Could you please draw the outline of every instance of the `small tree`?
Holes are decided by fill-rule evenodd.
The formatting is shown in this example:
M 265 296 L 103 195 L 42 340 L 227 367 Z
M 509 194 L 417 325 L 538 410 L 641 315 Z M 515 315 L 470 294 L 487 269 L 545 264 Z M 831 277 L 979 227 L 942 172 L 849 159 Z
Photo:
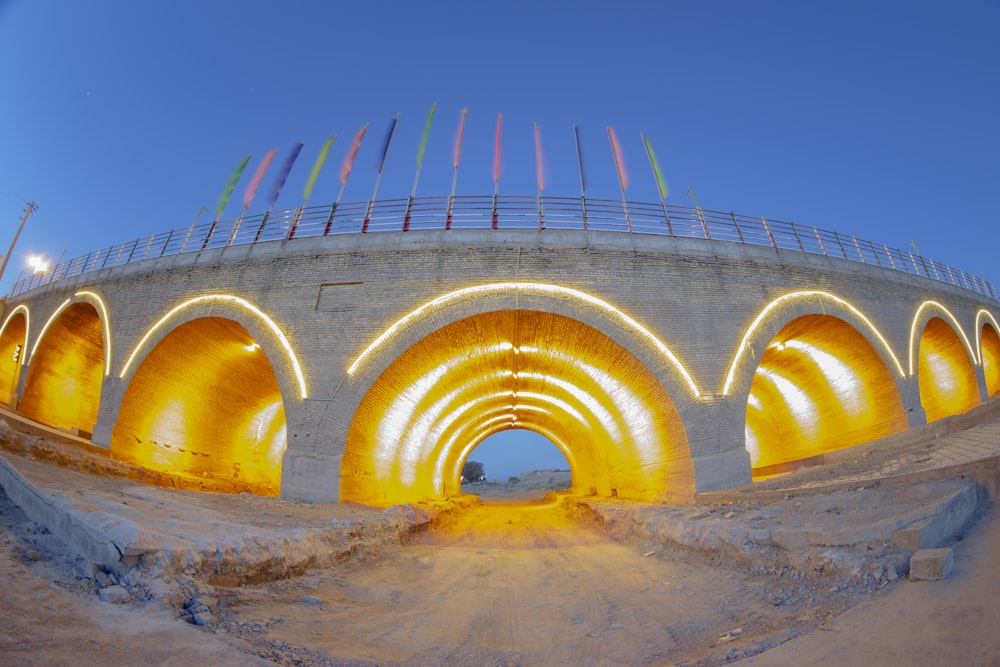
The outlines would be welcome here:
M 463 465 L 462 474 L 463 480 L 466 482 L 471 482 L 483 480 L 485 479 L 485 467 L 483 463 L 469 460 Z

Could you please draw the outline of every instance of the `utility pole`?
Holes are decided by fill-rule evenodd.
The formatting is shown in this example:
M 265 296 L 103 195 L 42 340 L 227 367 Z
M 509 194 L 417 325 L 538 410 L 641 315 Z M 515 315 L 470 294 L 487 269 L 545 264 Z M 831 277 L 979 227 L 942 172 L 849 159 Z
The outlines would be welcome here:
M 8 252 L 3 258 L 2 264 L 0 264 L 0 280 L 2 277 L 19 236 L 26 222 L 32 213 L 38 210 L 38 206 L 32 202 L 27 203 L 27 209 L 22 218 L 17 231 L 12 241 Z

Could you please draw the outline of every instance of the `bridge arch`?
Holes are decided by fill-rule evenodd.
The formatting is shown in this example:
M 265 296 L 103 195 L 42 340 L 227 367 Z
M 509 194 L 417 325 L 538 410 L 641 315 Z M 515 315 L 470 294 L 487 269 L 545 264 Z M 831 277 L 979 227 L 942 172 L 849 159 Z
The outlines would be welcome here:
M 757 478 L 794 469 L 823 454 L 905 430 L 909 423 L 901 396 L 906 377 L 899 359 L 873 321 L 851 303 L 832 293 L 811 290 L 791 293 L 767 303 L 746 330 L 723 389 L 745 405 L 744 438 L 753 474 Z
M 988 397 L 1000 395 L 1000 325 L 995 317 L 988 310 L 981 309 L 977 312 L 976 323 L 976 331 L 978 339 L 979 356 L 983 370 L 986 389 Z
M 921 404 L 925 412 L 928 423 L 953 415 L 962 413 L 978 405 L 982 399 L 975 370 L 977 359 L 976 352 L 957 319 L 946 307 L 935 301 L 927 300 L 916 309 L 911 325 L 909 347 L 909 361 L 912 373 L 918 380 Z
M 110 320 L 105 302 L 96 292 L 79 291 L 61 303 L 50 316 L 39 332 L 23 362 L 26 373 L 18 409 L 25 416 L 52 427 L 76 431 L 89 437 L 98 419 L 103 379 L 110 371 L 112 351 Z
M 670 392 L 640 356 L 655 353 L 661 364 L 678 367 L 648 340 L 649 331 L 629 330 L 631 349 L 594 324 L 613 320 L 603 304 L 585 301 L 567 309 L 567 298 L 525 298 L 492 290 L 487 299 L 455 299 L 442 313 L 426 310 L 366 350 L 373 363 L 355 366 L 359 376 L 372 373 L 377 358 L 379 373 L 364 389 L 347 434 L 340 479 L 340 499 L 382 505 L 458 494 L 460 469 L 469 452 L 487 436 L 507 428 L 533 429 L 549 438 L 564 453 L 573 472 L 573 488 L 580 492 L 650 499 L 693 494 L 693 474 L 685 429 Z M 674 391 L 693 401 L 692 384 L 674 377 Z M 412 329 L 421 330 L 422 336 L 411 341 Z M 629 325 L 618 319 L 619 333 Z
M 8 313 L 0 327 L 0 404 L 10 405 L 15 396 L 23 362 L 25 358 L 27 342 L 30 332 L 30 313 L 26 305 L 21 304 Z

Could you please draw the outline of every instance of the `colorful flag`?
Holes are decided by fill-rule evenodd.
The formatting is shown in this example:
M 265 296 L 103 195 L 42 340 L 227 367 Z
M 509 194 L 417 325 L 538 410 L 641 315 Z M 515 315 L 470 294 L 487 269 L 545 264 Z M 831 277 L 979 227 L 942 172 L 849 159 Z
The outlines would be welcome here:
M 541 146 L 540 131 L 539 125 L 535 122 L 534 127 L 534 133 L 536 153 L 536 161 L 537 183 L 539 192 L 542 191 L 544 182 L 543 173 L 543 166 Z
M 367 122 L 358 132 L 355 137 L 351 147 L 346 156 L 340 172 L 340 179 L 342 186 L 346 185 L 347 180 L 351 171 L 353 163 L 355 159 L 365 134 L 368 128 Z
M 641 134 L 657 184 L 661 199 L 666 199 L 669 194 L 669 190 L 656 156 L 648 139 L 641 133 Z
M 430 132 L 432 121 L 436 108 L 436 103 L 431 107 L 426 120 L 420 144 L 419 146 L 416 160 L 418 168 L 422 166 L 422 162 Z
M 574 132 L 578 161 L 581 186 L 581 190 L 582 194 L 585 194 L 585 180 L 580 139 L 578 126 L 574 124 L 573 128 Z
M 495 149 L 495 156 L 493 172 L 493 177 L 496 184 L 499 179 L 500 159 L 501 137 L 502 113 L 498 113 Z
M 273 187 L 269 202 L 269 209 L 273 209 L 282 188 L 303 146 L 303 142 L 299 142 L 294 146 L 284 164 Z
M 307 202 L 310 198 L 314 185 L 323 166 L 334 141 L 335 141 L 338 135 L 334 135 L 323 145 L 314 164 L 305 187 L 303 196 Z
M 216 216 L 220 217 L 239 179 L 252 156 L 251 154 L 242 159 L 235 169 L 221 194 L 216 206 Z
M 377 171 L 381 174 L 393 135 L 400 115 L 398 114 L 391 122 L 388 130 L 386 136 L 380 160 L 379 159 Z
M 628 179 L 623 158 L 617 138 L 612 127 L 608 125 L 607 130 L 613 153 L 620 183 L 621 188 L 624 192 L 628 186 Z
M 244 210 L 249 209 L 264 175 L 277 152 L 277 149 L 271 149 L 264 157 L 258 166 L 251 181 L 248 185 L 243 198 Z
M 468 108 L 463 108 L 461 112 L 460 124 L 459 124 L 453 155 L 453 165 L 456 170 L 458 167 L 461 151 L 464 129 Z

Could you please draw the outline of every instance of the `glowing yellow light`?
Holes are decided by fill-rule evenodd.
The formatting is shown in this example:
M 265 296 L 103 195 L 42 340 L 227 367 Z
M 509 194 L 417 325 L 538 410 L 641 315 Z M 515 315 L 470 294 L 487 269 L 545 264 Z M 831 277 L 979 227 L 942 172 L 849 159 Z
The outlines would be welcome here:
M 1 337 L 12 318 L 19 312 L 23 312 L 25 320 L 25 340 L 30 339 L 30 314 L 26 305 L 22 304 L 12 310 L 7 316 L 0 327 L 0 335 Z
M 26 357 L 23 365 L 26 367 L 30 364 L 39 345 L 44 338 L 46 332 L 51 325 L 63 310 L 69 306 L 72 300 L 67 298 L 55 311 L 46 322 L 39 333 L 34 345 L 32 347 L 30 355 Z
M 906 374 L 901 364 L 884 337 L 871 321 L 859 310 L 847 301 L 828 292 L 813 290 L 807 290 L 790 293 L 777 298 L 763 308 L 748 328 L 738 346 L 721 392 L 723 396 L 728 396 L 732 390 L 737 368 L 739 367 L 745 353 L 750 347 L 750 341 L 765 318 L 778 307 L 792 300 L 816 297 L 829 300 L 847 309 L 856 317 L 864 323 L 869 330 L 877 339 L 893 362 L 900 376 L 905 378 Z
M 694 396 L 702 397 L 691 375 L 668 347 L 646 328 L 620 310 L 604 301 L 586 293 L 573 289 L 549 284 L 505 282 L 460 289 L 440 296 L 414 309 L 389 326 L 364 349 L 347 369 L 347 374 L 352 377 L 371 353 L 412 321 L 431 310 L 465 297 L 474 297 L 489 293 L 511 291 L 570 297 L 587 303 L 614 317 L 655 347 L 669 362 L 682 377 Z
M 976 346 L 979 351 L 978 363 L 982 365 L 983 361 L 982 338 L 983 324 L 987 319 L 991 322 L 998 335 L 1000 335 L 1000 325 L 995 317 L 988 311 L 984 309 L 978 309 L 976 316 L 976 322 L 975 327 L 977 339 Z M 2 333 L 2 328 L 0 328 L 0 333 Z
M 103 299 L 96 293 L 89 291 L 79 291 L 73 296 L 84 298 L 90 298 L 96 302 L 100 312 L 105 350 L 104 354 L 105 358 L 105 377 L 109 377 L 111 373 L 112 347 L 111 346 L 111 326 L 106 305 Z
M 793 349 L 802 353 L 819 366 L 820 370 L 831 386 L 836 390 L 842 401 L 852 414 L 857 414 L 863 410 L 862 395 L 857 389 L 862 383 L 859 375 L 840 359 L 812 344 L 797 340 L 792 340 L 782 347 Z
M 299 363 L 290 343 L 275 322 L 262 311 L 254 305 L 242 298 L 227 294 L 215 294 L 192 298 L 174 307 L 150 328 L 135 347 L 125 363 L 119 377 L 123 379 L 127 374 L 131 365 L 150 338 L 172 317 L 181 311 L 204 302 L 219 301 L 235 304 L 253 314 L 265 323 L 283 348 L 298 382 L 300 394 L 300 398 L 305 399 L 308 395 L 305 379 Z
M 804 426 L 813 421 L 816 413 L 816 408 L 815 404 L 805 391 L 789 379 L 769 368 L 762 368 L 757 371 L 757 375 L 761 376 L 772 383 L 780 394 L 791 412 L 800 425 Z
M 928 308 L 935 308 L 947 318 L 958 333 L 973 363 L 978 365 L 977 355 L 973 349 L 964 331 L 956 319 L 947 308 L 935 301 L 928 300 L 923 302 L 916 312 L 911 323 L 909 346 L 909 375 L 912 376 L 915 371 L 916 362 L 917 327 L 919 321 L 924 310 Z
M 245 350 L 251 353 L 261 349 L 261 346 L 255 342 L 248 345 L 243 346 Z
M 41 273 L 49 270 L 50 263 L 41 256 L 37 255 L 31 255 L 26 258 L 26 264 L 32 269 L 33 273 Z

